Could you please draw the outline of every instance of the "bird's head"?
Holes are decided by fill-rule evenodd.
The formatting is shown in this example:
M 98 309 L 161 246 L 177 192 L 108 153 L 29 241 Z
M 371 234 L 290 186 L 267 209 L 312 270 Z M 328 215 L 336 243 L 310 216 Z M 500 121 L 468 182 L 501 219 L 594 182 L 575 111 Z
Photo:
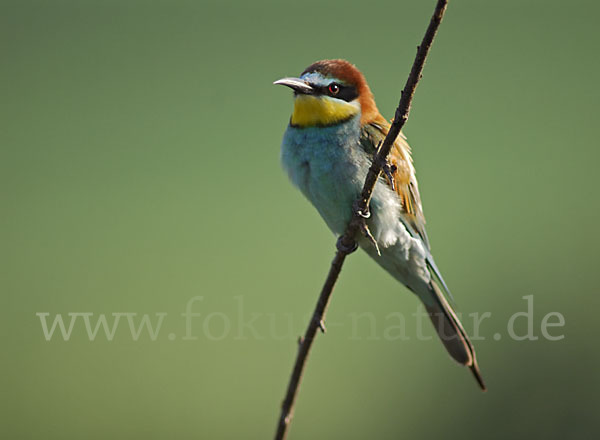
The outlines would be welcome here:
M 294 90 L 295 102 L 290 124 L 297 127 L 326 126 L 335 125 L 359 116 L 362 124 L 376 120 L 380 117 L 371 92 L 362 73 L 352 64 L 345 60 L 337 59 L 319 61 L 306 68 L 298 78 L 286 77 L 274 82 L 275 84 L 288 86 Z

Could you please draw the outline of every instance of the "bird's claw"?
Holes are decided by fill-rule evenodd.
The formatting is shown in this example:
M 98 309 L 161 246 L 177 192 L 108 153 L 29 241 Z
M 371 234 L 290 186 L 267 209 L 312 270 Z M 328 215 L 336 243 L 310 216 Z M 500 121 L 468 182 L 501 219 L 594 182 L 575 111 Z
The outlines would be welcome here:
M 368 207 L 364 210 L 360 209 L 360 208 L 356 202 L 353 206 L 355 214 L 359 220 L 360 229 L 363 236 L 373 245 L 379 257 L 381 254 L 377 243 L 375 239 L 371 233 L 367 224 L 365 220 L 371 217 L 371 214 Z
M 397 170 L 397 166 L 394 164 L 392 164 L 386 159 L 384 163 L 382 165 L 382 171 L 385 175 L 390 183 L 392 190 L 396 191 L 395 180 L 393 175 Z M 380 149 L 382 144 L 381 140 L 376 147 L 376 152 L 379 152 Z
M 391 164 L 386 160 L 385 164 L 383 165 L 382 170 L 385 175 L 388 179 L 392 188 L 393 191 L 396 191 L 395 182 L 395 180 L 393 174 L 395 173 L 397 169 L 396 165 L 392 164 Z
M 370 218 L 371 214 L 367 207 L 367 210 L 363 211 L 359 209 L 357 209 L 355 210 L 355 214 L 363 220 Z
M 358 200 L 354 200 L 356 201 L 353 204 L 353 211 L 356 216 L 363 220 L 367 219 L 371 217 L 371 215 L 368 205 L 363 211 L 359 205 Z

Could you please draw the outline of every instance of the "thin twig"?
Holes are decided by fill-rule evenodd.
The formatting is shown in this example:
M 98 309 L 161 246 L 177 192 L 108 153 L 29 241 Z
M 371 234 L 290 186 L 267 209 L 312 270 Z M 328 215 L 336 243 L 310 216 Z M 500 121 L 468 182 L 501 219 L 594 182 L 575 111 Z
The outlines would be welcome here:
M 300 339 L 296 361 L 289 382 L 285 398 L 282 404 L 281 413 L 275 438 L 277 440 L 285 439 L 292 416 L 296 397 L 309 353 L 318 330 L 325 331 L 324 320 L 330 297 L 347 255 L 353 252 L 357 247 L 356 236 L 366 228 L 365 219 L 369 217 L 369 205 L 375 185 L 387 161 L 387 157 L 397 137 L 408 118 L 414 93 L 421 78 L 423 69 L 428 53 L 441 22 L 447 6 L 448 0 L 438 0 L 435 10 L 421 44 L 417 49 L 417 53 L 398 105 L 393 122 L 383 143 L 378 150 L 370 167 L 360 196 L 354 204 L 354 214 L 344 234 L 338 239 L 337 250 L 321 292 L 312 317 L 305 332 L 304 337 Z

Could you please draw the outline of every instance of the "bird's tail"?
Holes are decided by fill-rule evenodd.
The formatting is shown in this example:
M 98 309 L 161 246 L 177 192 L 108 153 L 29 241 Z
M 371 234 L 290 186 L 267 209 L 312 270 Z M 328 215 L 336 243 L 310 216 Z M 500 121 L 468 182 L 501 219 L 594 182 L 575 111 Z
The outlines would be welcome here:
M 465 331 L 451 306 L 446 299 L 437 283 L 431 280 L 433 301 L 423 302 L 435 328 L 441 340 L 451 357 L 461 364 L 469 367 L 482 390 L 486 392 L 486 387 L 478 367 L 474 348 Z

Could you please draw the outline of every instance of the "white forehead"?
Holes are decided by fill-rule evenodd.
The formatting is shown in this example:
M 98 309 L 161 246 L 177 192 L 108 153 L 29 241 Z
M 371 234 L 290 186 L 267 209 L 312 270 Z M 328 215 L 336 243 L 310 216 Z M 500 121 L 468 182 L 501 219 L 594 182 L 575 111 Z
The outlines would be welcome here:
M 327 86 L 335 80 L 324 76 L 318 72 L 310 72 L 302 75 L 301 78 L 311 84 L 323 86 Z

